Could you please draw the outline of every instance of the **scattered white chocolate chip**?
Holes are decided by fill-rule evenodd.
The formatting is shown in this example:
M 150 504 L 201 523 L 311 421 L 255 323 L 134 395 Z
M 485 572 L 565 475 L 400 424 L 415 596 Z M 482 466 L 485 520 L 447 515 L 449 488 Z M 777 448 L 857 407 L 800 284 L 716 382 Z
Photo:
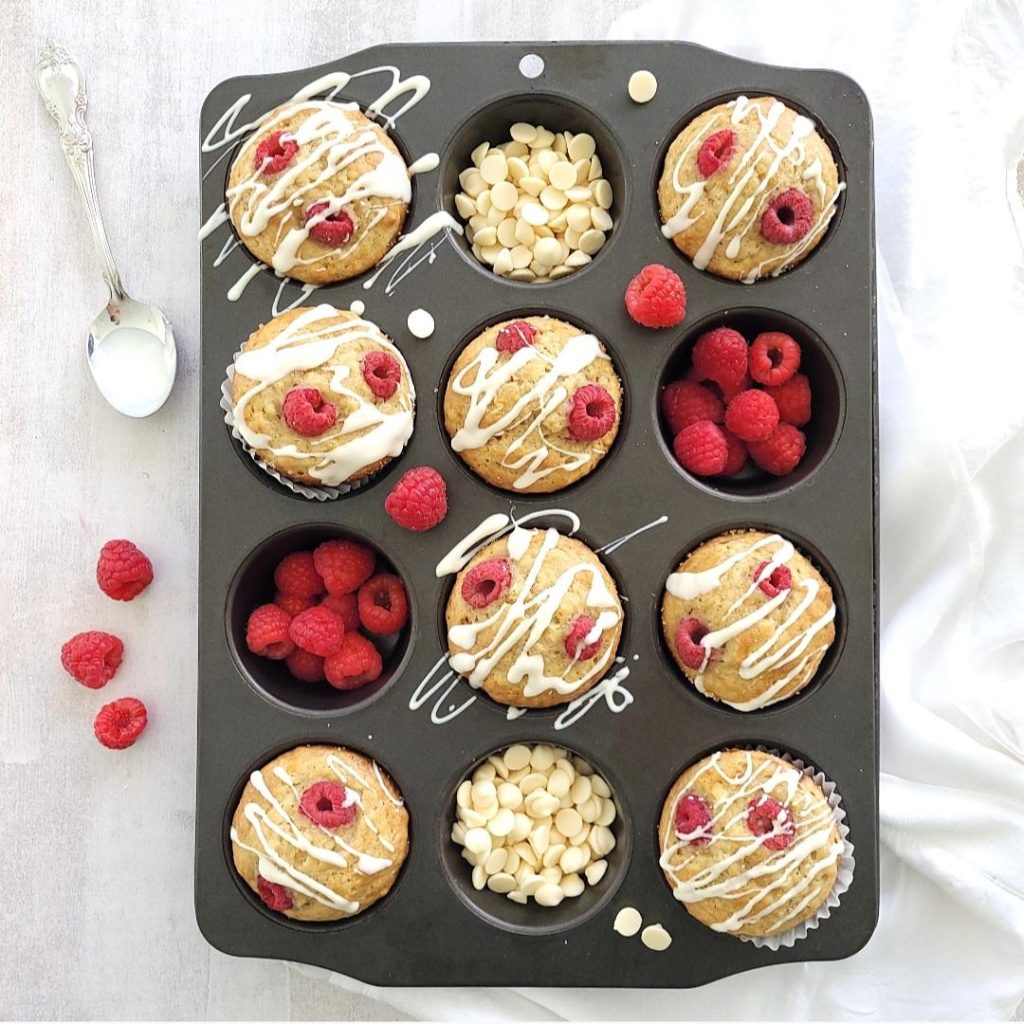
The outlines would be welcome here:
M 415 337 L 421 339 L 425 339 L 430 337 L 434 331 L 435 327 L 434 319 L 429 312 L 421 308 L 417 308 L 410 312 L 407 321 L 408 330 Z
M 647 103 L 655 96 L 658 86 L 657 80 L 653 73 L 647 70 L 638 70 L 631 75 L 628 81 L 628 92 L 631 99 L 637 103 Z
M 654 951 L 664 951 L 671 945 L 672 939 L 671 935 L 659 924 L 653 924 L 643 929 L 641 936 L 642 943 L 648 948 Z
M 613 930 L 624 937 L 632 937 L 638 933 L 642 925 L 642 917 L 638 910 L 627 906 L 619 910 L 613 922 Z

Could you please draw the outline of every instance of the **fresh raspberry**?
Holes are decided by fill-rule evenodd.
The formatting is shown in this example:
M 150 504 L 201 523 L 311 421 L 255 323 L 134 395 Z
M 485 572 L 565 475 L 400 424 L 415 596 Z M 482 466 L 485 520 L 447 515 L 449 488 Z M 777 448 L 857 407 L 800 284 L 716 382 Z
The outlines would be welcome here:
M 293 617 L 301 612 L 317 603 L 315 597 L 307 597 L 291 594 L 285 594 L 279 591 L 275 596 L 273 603 L 286 612 L 289 617 Z
M 269 909 L 279 912 L 291 909 L 293 905 L 290 893 L 286 887 L 269 881 L 258 874 L 257 879 L 257 887 L 259 898 Z
M 768 437 L 779 423 L 778 410 L 773 399 L 763 391 L 751 389 L 740 392 L 728 405 L 725 415 L 725 426 L 743 442 L 762 441 Z
M 664 265 L 648 264 L 630 281 L 625 294 L 625 302 L 628 313 L 635 322 L 650 328 L 675 327 L 684 320 L 686 309 L 686 296 L 684 284 L 677 273 Z
M 745 446 L 734 434 L 725 428 L 721 429 L 727 445 L 727 454 L 725 466 L 719 475 L 727 477 L 735 476 L 744 468 L 747 462 L 747 451 Z
M 384 502 L 385 512 L 400 526 L 413 532 L 424 532 L 441 523 L 447 515 L 447 490 L 445 481 L 438 471 L 427 465 L 408 470 L 398 481 Z
M 749 366 L 751 375 L 754 381 L 767 386 L 775 386 L 783 384 L 793 376 L 799 368 L 801 360 L 801 351 L 797 342 L 789 335 L 783 332 L 769 331 L 757 335 L 751 345 L 749 353 Z
M 703 420 L 689 425 L 677 434 L 673 443 L 673 450 L 677 459 L 684 469 L 699 476 L 712 476 L 721 474 L 725 468 L 728 457 L 728 446 L 722 429 L 709 421 Z
M 782 385 L 766 388 L 766 392 L 775 400 L 781 421 L 796 426 L 804 426 L 810 421 L 812 412 L 812 398 L 809 380 L 804 374 L 796 373 Z
M 301 795 L 299 805 L 301 812 L 313 822 L 327 829 L 334 829 L 349 825 L 355 820 L 357 810 L 356 795 L 338 782 L 330 781 L 317 781 L 310 785 Z
M 288 427 L 298 434 L 305 437 L 314 437 L 327 431 L 335 424 L 337 417 L 337 409 L 333 403 L 325 402 L 321 393 L 316 387 L 294 387 L 286 394 L 282 406 L 282 415 Z
M 706 138 L 699 148 L 697 158 L 697 165 L 700 175 L 706 179 L 729 164 L 735 155 L 738 140 L 737 133 L 732 129 L 726 128 L 715 133 Z
M 760 580 L 758 584 L 761 591 L 769 598 L 775 598 L 782 590 L 790 590 L 792 586 L 792 578 L 790 569 L 785 565 L 776 565 L 768 576 Z M 762 561 L 754 571 L 753 577 L 756 581 L 768 565 L 768 561 Z
M 110 749 L 124 749 L 134 744 L 146 727 L 148 719 L 145 705 L 133 696 L 116 700 L 101 707 L 94 720 L 94 734 L 101 744 Z
M 327 681 L 334 688 L 344 690 L 356 689 L 377 679 L 381 674 L 383 667 L 382 657 L 374 644 L 370 640 L 358 633 L 347 633 L 343 639 L 341 647 L 336 653 L 325 660 L 324 668 Z
M 748 350 L 746 341 L 740 333 L 725 326 L 706 331 L 698 339 L 692 352 L 692 364 L 695 375 L 700 380 L 715 381 L 727 395 L 735 392 L 743 382 L 748 369 Z
M 284 610 L 275 604 L 265 604 L 255 609 L 249 616 L 246 629 L 246 645 L 252 653 L 273 660 L 283 660 L 294 650 L 294 644 L 289 635 L 289 627 L 292 619 Z
M 346 632 L 358 630 L 361 625 L 358 607 L 358 597 L 356 591 L 344 594 L 328 594 L 320 601 L 321 606 L 327 608 L 340 616 L 344 623 Z
M 317 547 L 313 553 L 315 568 L 322 578 L 329 594 L 344 594 L 356 591 L 373 573 L 375 558 L 374 552 L 363 544 L 345 539 L 325 541 Z
M 298 150 L 298 143 L 292 138 L 284 138 L 285 133 L 281 131 L 276 131 L 265 137 L 257 146 L 254 157 L 254 166 L 256 170 L 265 175 L 276 175 L 285 169 L 291 162 Z
M 523 320 L 515 320 L 502 327 L 496 336 L 495 347 L 499 352 L 513 353 L 528 345 L 532 345 L 537 333 L 536 329 L 529 323 Z
M 461 585 L 461 595 L 470 606 L 480 609 L 488 606 L 502 595 L 511 582 L 512 576 L 512 565 L 506 558 L 492 558 L 473 566 L 465 576 Z
M 712 658 L 707 647 L 702 646 L 700 642 L 709 632 L 708 628 L 697 618 L 692 617 L 681 620 L 677 627 L 675 639 L 676 651 L 686 667 L 696 670 L 701 670 L 707 660 Z
M 748 806 L 747 817 L 747 825 L 751 833 L 756 836 L 770 835 L 763 844 L 766 848 L 777 851 L 782 850 L 789 846 L 795 835 L 796 828 L 792 813 L 775 799 L 763 794 L 751 801 Z
M 354 231 L 354 223 L 349 213 L 343 209 L 327 216 L 310 226 L 308 232 L 310 237 L 326 246 L 339 247 L 345 244 L 351 237 Z M 329 204 L 326 200 L 311 205 L 306 211 L 305 218 L 307 224 L 328 208 Z
M 580 661 L 590 660 L 595 657 L 601 647 L 601 641 L 600 637 L 592 643 L 581 648 L 583 641 L 594 628 L 596 623 L 593 618 L 584 614 L 580 614 L 572 621 L 569 631 L 565 636 L 564 647 L 567 655 Z
M 806 193 L 797 188 L 790 188 L 773 198 L 762 216 L 760 227 L 761 234 L 769 242 L 775 244 L 792 244 L 802 239 L 811 229 L 813 222 L 813 205 Z
M 687 845 L 704 846 L 710 841 L 710 830 L 708 826 L 711 820 L 710 810 L 705 800 L 696 794 L 686 794 L 677 801 L 674 822 L 676 831 Z
M 317 569 L 312 551 L 296 551 L 285 556 L 277 566 L 274 573 L 274 581 L 278 591 L 283 594 L 307 598 L 315 597 L 324 592 L 324 582 Z
M 90 631 L 76 634 L 61 647 L 61 662 L 65 670 L 78 682 L 91 689 L 101 688 L 115 675 L 122 662 L 124 651 L 123 641 L 112 634 L 100 631 Z
M 685 427 L 702 419 L 718 424 L 722 423 L 724 418 L 724 404 L 711 389 L 693 381 L 681 380 L 668 385 L 662 393 L 661 400 L 662 413 L 673 437 Z
M 132 542 L 124 539 L 117 539 L 106 542 L 101 549 L 96 570 L 96 576 L 99 587 L 108 596 L 119 601 L 130 601 L 140 594 L 153 581 L 153 567 L 148 557 Z
M 748 443 L 748 451 L 755 464 L 772 475 L 783 476 L 791 472 L 799 464 L 806 450 L 806 439 L 802 431 L 787 423 L 780 423 L 766 440 Z
M 401 381 L 401 367 L 397 359 L 390 353 L 378 350 L 373 350 L 365 354 L 361 363 L 361 370 L 363 378 L 375 396 L 381 399 L 387 399 L 394 395 Z
M 288 630 L 289 637 L 299 648 L 312 654 L 327 657 L 337 652 L 345 635 L 345 626 L 340 616 L 321 605 L 307 609 L 291 620 Z
M 325 680 L 324 665 L 324 658 L 301 649 L 297 648 L 286 658 L 286 665 L 292 676 L 303 682 L 315 683 Z
M 586 384 L 577 389 L 571 397 L 568 415 L 568 434 L 575 441 L 592 441 L 604 436 L 614 427 L 617 419 L 617 412 L 613 398 L 605 388 L 594 384 Z
M 363 627 L 371 634 L 387 635 L 399 632 L 408 620 L 409 611 L 408 600 L 405 588 L 398 575 L 383 573 L 372 577 L 360 587 L 358 594 L 359 617 Z

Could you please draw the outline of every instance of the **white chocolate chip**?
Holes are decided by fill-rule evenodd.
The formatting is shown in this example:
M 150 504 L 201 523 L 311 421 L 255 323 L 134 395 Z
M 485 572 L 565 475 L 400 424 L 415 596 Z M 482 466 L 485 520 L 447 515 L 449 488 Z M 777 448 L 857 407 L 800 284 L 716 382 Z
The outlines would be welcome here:
M 648 70 L 639 70 L 632 73 L 628 81 L 628 94 L 633 101 L 640 104 L 646 103 L 653 99 L 657 91 L 658 83 L 653 73 Z
M 485 218 L 487 223 L 488 224 L 495 227 L 505 218 L 506 212 L 493 205 L 488 211 Z
M 456 796 L 457 807 L 464 808 L 471 806 L 471 792 L 472 782 L 467 779 L 462 782 L 457 789 Z
M 497 837 L 506 837 L 511 833 L 515 825 L 515 816 L 513 811 L 507 808 L 501 808 L 488 823 L 487 829 L 490 834 Z
M 472 198 L 466 194 L 461 192 L 455 195 L 455 203 L 458 213 L 467 221 L 476 214 L 476 206 Z
M 590 823 L 595 822 L 600 813 L 601 807 L 600 798 L 592 796 L 577 808 L 584 822 Z
M 542 857 L 542 863 L 545 868 L 560 866 L 561 857 L 565 852 L 567 848 L 564 843 L 560 843 L 553 845 L 549 845 Z
M 540 866 L 540 858 L 534 850 L 529 842 L 520 842 L 515 845 L 514 850 L 520 858 L 522 862 L 530 868 L 535 869 Z
M 453 826 L 451 835 L 452 841 L 459 845 L 464 845 L 466 829 L 465 825 L 461 822 L 456 822 Z
M 479 213 L 486 216 L 490 211 L 492 207 L 492 199 L 490 189 L 486 189 L 480 193 L 476 200 L 476 208 Z
M 541 906 L 550 907 L 558 906 L 564 898 L 564 894 L 559 884 L 552 882 L 547 882 L 539 887 L 534 894 L 535 901 Z
M 566 265 L 571 267 L 578 268 L 583 266 L 590 262 L 593 257 L 577 249 L 568 256 L 565 261 Z
M 517 245 L 511 251 L 511 258 L 513 266 L 516 270 L 520 270 L 529 266 L 533 259 L 532 249 L 525 245 Z
M 501 245 L 511 249 L 517 244 L 516 231 L 516 227 L 517 221 L 512 217 L 507 217 L 498 226 L 496 233 L 497 238 Z M 507 777 L 507 767 L 505 777 Z
M 459 816 L 468 828 L 479 828 L 485 825 L 487 820 L 485 816 L 472 807 L 460 808 Z
M 503 759 L 510 772 L 514 772 L 527 767 L 530 763 L 530 748 L 525 745 L 517 744 L 508 748 L 503 755 Z
M 592 787 L 595 794 L 603 798 L 608 798 L 611 794 L 610 788 L 605 780 L 601 776 L 594 774 L 591 779 Z
M 496 788 L 491 780 L 486 778 L 474 782 L 472 787 L 471 794 L 473 805 L 476 809 L 480 810 L 496 800 Z
M 522 792 L 526 797 L 536 790 L 546 787 L 547 778 L 544 774 L 537 772 L 530 772 L 519 784 Z
M 465 170 L 460 174 L 459 179 L 460 184 L 463 189 L 471 198 L 475 199 L 486 187 L 486 183 L 477 169 L 474 167 Z
M 497 788 L 497 794 L 499 805 L 514 811 L 522 805 L 523 801 L 523 796 L 519 787 L 513 783 L 509 782 L 503 782 Z
M 529 873 L 520 884 L 523 892 L 528 896 L 535 896 L 536 892 L 547 882 L 543 877 L 535 873 Z
M 482 865 L 477 865 L 473 868 L 472 875 L 472 882 L 473 886 L 476 890 L 481 891 L 485 888 L 487 881 L 487 877 L 486 872 Z
M 641 941 L 648 948 L 654 951 L 664 951 L 671 945 L 672 939 L 670 934 L 659 924 L 655 924 L 644 928 L 641 934 Z
M 582 775 L 591 775 L 595 772 L 593 768 L 587 761 L 580 757 L 574 756 L 573 759 L 573 764 L 577 772 Z
M 563 874 L 559 867 L 554 865 L 549 867 L 542 867 L 539 872 L 542 878 L 550 882 L 557 884 L 561 881 Z
M 582 894 L 585 888 L 585 884 L 582 878 L 577 874 L 571 873 L 564 876 L 561 882 L 561 888 L 564 895 L 568 898 L 575 898 Z
M 525 267 L 523 268 L 518 268 L 508 275 L 509 279 L 522 282 L 530 282 L 535 280 L 536 276 L 532 271 Z
M 594 138 L 589 133 L 580 133 L 573 136 L 568 145 L 568 154 L 571 160 L 576 161 L 583 159 L 588 159 L 594 155 L 596 146 Z
M 572 785 L 570 792 L 570 796 L 575 804 L 580 804 L 589 799 L 592 791 L 592 784 L 590 778 L 580 775 L 575 780 Z
M 605 237 L 602 231 L 592 228 L 582 233 L 580 237 L 580 244 L 578 248 L 589 255 L 594 255 L 604 245 Z
M 547 786 L 547 791 L 560 799 L 566 797 L 569 793 L 572 781 L 568 773 L 557 767 L 551 774 L 548 779 Z
M 474 165 L 479 168 L 484 157 L 490 148 L 490 144 L 486 141 L 484 141 L 473 150 L 471 154 L 471 160 Z
M 625 937 L 632 937 L 638 933 L 642 925 L 642 916 L 635 908 L 627 906 L 620 909 L 616 915 L 613 924 L 613 930 Z
M 487 856 L 483 864 L 488 874 L 492 875 L 505 870 L 507 861 L 508 851 L 502 848 L 492 849 Z
M 596 824 L 603 827 L 610 826 L 614 821 L 616 817 L 616 809 L 614 803 L 610 798 L 603 802 L 600 814 L 596 820 Z
M 504 213 L 513 209 L 518 201 L 518 192 L 515 185 L 510 182 L 502 180 L 493 185 L 491 189 L 491 203 L 494 208 Z
M 487 887 L 497 893 L 508 893 L 515 890 L 517 883 L 515 878 L 511 874 L 503 872 L 499 872 L 491 875 L 487 881 Z
M 506 848 L 504 852 L 506 853 L 506 858 L 504 870 L 509 873 L 514 874 L 520 866 L 521 860 L 519 855 L 515 849 L 508 849 Z
M 558 811 L 555 820 L 556 827 L 564 836 L 569 837 L 573 836 L 579 832 L 583 824 L 583 820 L 579 812 L 572 808 L 566 808 Z
M 539 825 L 533 829 L 528 839 L 530 845 L 538 857 L 542 858 L 549 845 L 550 833 L 550 826 L 544 825 Z
M 557 264 L 561 258 L 561 246 L 559 242 L 553 238 L 542 238 L 537 241 L 534 246 L 533 251 L 534 258 L 540 263 L 550 266 Z
M 583 848 L 570 846 L 571 847 L 563 848 L 559 861 L 559 865 L 565 874 L 572 874 L 583 869 L 587 863 L 588 858 Z
M 520 890 L 515 890 L 507 894 L 507 898 L 519 904 L 524 905 L 528 903 L 528 898 L 526 894 Z
M 528 144 L 532 142 L 537 136 L 537 128 L 529 123 L 521 122 L 517 122 L 512 125 L 510 129 L 510 137 L 517 142 Z
M 488 757 L 487 762 L 494 767 L 496 776 L 506 780 L 509 773 L 508 769 L 503 760 L 499 755 L 492 755 Z
M 547 184 L 543 178 L 536 176 L 531 173 L 521 178 L 517 183 L 520 189 L 528 195 L 534 197 L 539 196 Z
M 569 228 L 578 233 L 582 233 L 590 228 L 592 222 L 590 208 L 579 203 L 575 203 L 568 207 L 566 214 L 566 220 Z
M 605 178 L 600 178 L 593 182 L 592 188 L 594 197 L 599 206 L 605 210 L 609 210 L 613 202 L 613 192 L 610 184 Z
M 522 245 L 531 248 L 535 240 L 535 234 L 534 229 L 529 223 L 522 219 L 516 220 L 516 240 Z
M 497 238 L 496 228 L 489 225 L 475 233 L 474 238 L 474 242 L 482 248 L 496 244 Z
M 508 841 L 512 843 L 517 843 L 524 839 L 529 835 L 533 827 L 533 823 L 529 816 L 524 813 L 516 812 L 515 817 L 515 824 L 508 837 Z
M 491 837 L 487 830 L 483 828 L 471 828 L 466 832 L 465 841 L 466 849 L 473 853 L 478 855 L 488 853 L 491 848 Z
M 549 171 L 549 180 L 552 186 L 564 192 L 574 187 L 576 183 L 576 173 L 573 164 L 566 160 L 560 160 L 553 164 Z
M 429 338 L 433 333 L 435 326 L 434 318 L 428 311 L 418 307 L 410 312 L 407 319 L 407 326 L 410 333 L 415 337 L 421 339 Z
M 602 859 L 593 861 L 584 869 L 584 875 L 588 884 L 594 886 L 598 884 L 603 878 L 607 870 L 608 865 L 606 860 Z
M 530 151 L 528 145 L 514 140 L 502 146 L 505 152 L 507 157 L 515 157 L 522 158 L 527 156 Z
M 595 154 L 590 159 L 590 168 L 587 181 L 594 181 L 601 178 L 603 175 L 603 168 L 599 157 Z
M 590 187 L 586 184 L 580 184 L 572 187 L 566 190 L 567 199 L 574 204 L 587 202 L 592 199 L 592 193 Z M 587 168 L 589 172 L 589 164 Z
M 530 202 L 524 204 L 522 208 L 522 218 L 529 224 L 535 228 L 546 224 L 549 216 L 548 211 L 541 203 Z
M 542 126 L 538 126 L 535 138 L 528 144 L 532 150 L 545 149 L 551 146 L 554 140 L 554 133 L 546 129 Z
M 557 266 L 553 267 L 549 273 L 549 279 L 554 280 L 559 279 L 573 273 L 574 268 L 563 263 Z
M 482 161 L 479 168 L 481 176 L 487 184 L 493 185 L 506 180 L 508 175 L 508 167 L 505 155 L 501 150 L 492 150 Z
M 584 824 L 580 831 L 570 838 L 570 844 L 574 846 L 581 846 L 587 843 L 592 826 L 588 824 Z
M 613 833 L 605 826 L 595 826 L 591 831 L 587 841 L 594 853 L 598 857 L 605 857 L 615 846 L 615 839 Z
M 509 248 L 503 245 L 494 261 L 493 266 L 495 273 L 502 275 L 506 275 L 512 271 L 514 267 Z
M 611 217 L 607 210 L 600 207 L 593 208 L 590 212 L 590 217 L 594 227 L 601 231 L 607 232 L 611 230 L 613 222 Z

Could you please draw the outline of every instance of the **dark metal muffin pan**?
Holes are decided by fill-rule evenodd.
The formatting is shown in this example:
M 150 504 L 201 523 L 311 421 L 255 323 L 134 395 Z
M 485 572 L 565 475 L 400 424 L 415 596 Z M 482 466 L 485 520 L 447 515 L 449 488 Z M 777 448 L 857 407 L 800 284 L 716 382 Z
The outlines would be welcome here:
M 321 73 L 389 65 L 432 79 L 430 94 L 400 119 L 392 134 L 408 159 L 438 151 L 440 168 L 414 179 L 410 227 L 441 207 L 452 211 L 457 178 L 477 142 L 502 140 L 513 120 L 591 133 L 615 193 L 615 228 L 591 265 L 557 282 L 533 286 L 500 279 L 475 261 L 460 237 L 440 241 L 433 264 L 425 262 L 387 294 L 386 275 L 367 291 L 362 278 L 321 289 L 309 299 L 347 308 L 356 298 L 404 351 L 417 389 L 416 427 L 408 449 L 371 483 L 332 502 L 296 497 L 260 470 L 229 435 L 218 400 L 226 365 L 253 328 L 269 319 L 280 281 L 263 271 L 235 303 L 224 293 L 251 264 L 240 248 L 214 269 L 228 226 L 202 244 L 202 425 L 196 907 L 200 927 L 211 943 L 227 953 L 309 962 L 379 985 L 688 987 L 775 962 L 839 959 L 860 950 L 875 928 L 878 906 L 877 793 L 878 755 L 876 368 L 872 139 L 869 107 L 857 85 L 838 73 L 762 66 L 684 43 L 384 45 L 315 69 L 231 80 L 215 87 L 202 109 L 202 137 L 243 93 L 253 96 L 238 123 L 282 102 Z M 557 711 L 531 712 L 513 721 L 484 695 L 444 725 L 430 721 L 436 698 L 411 711 L 410 698 L 442 653 L 443 607 L 451 582 L 433 575 L 438 559 L 487 515 L 515 509 L 516 514 L 561 507 L 580 514 L 580 537 L 595 549 L 665 514 L 669 518 L 603 558 L 628 600 L 622 646 L 634 703 L 617 715 L 602 703 L 564 731 L 554 729 Z M 832 916 L 794 946 L 774 952 L 704 929 L 674 900 L 658 869 L 655 829 L 662 801 L 680 771 L 719 746 L 765 744 L 804 758 L 838 783 L 857 853 L 853 884 Z M 825 239 L 801 265 L 776 278 L 745 286 L 697 271 L 659 232 L 655 190 L 667 145 L 684 124 L 704 108 L 739 94 L 771 93 L 812 116 L 831 145 L 848 186 Z M 491 321 L 539 311 L 594 329 L 613 357 L 626 390 L 622 427 L 612 451 L 591 476 L 552 496 L 509 495 L 477 479 L 450 450 L 439 417 L 447 370 L 463 345 Z M 305 926 L 265 910 L 231 868 L 228 823 L 248 773 L 281 751 L 309 741 L 348 745 L 377 759 L 394 777 L 406 798 L 412 821 L 411 854 L 391 894 L 363 914 L 336 924 Z M 688 550 L 720 530 L 763 526 L 790 536 L 826 572 L 838 601 L 837 640 L 816 679 L 799 697 L 744 715 L 704 699 L 678 673 L 660 639 L 659 612 L 664 579 Z M 455 787 L 485 755 L 519 740 L 565 744 L 605 772 L 621 807 L 617 846 L 601 885 L 551 911 L 471 889 L 468 869 L 449 840 Z M 674 461 L 657 419 L 657 387 L 681 368 L 700 328 L 717 323 L 796 330 L 816 389 L 806 463 L 789 478 L 722 483 L 691 479 Z M 338 534 L 362 538 L 384 553 L 409 588 L 413 620 L 388 654 L 383 680 L 354 694 L 289 681 L 279 666 L 247 655 L 244 617 L 272 594 L 271 569 L 281 554 Z M 622 299 L 628 279 L 649 262 L 663 262 L 680 272 L 688 292 L 688 317 L 677 330 L 648 331 L 629 320 Z M 448 481 L 450 512 L 443 525 L 421 536 L 399 529 L 383 512 L 383 500 L 401 471 L 424 463 L 438 468 Z M 669 929 L 674 943 L 662 954 L 612 932 L 613 915 L 626 904 Z M 220 203 L 230 155 L 203 153 L 202 219 Z M 640 107 L 627 98 L 627 77 L 644 67 L 660 82 L 655 100 Z M 388 83 L 381 75 L 354 79 L 339 97 L 368 104 Z M 434 337 L 417 341 L 406 330 L 407 314 L 421 306 L 437 319 Z M 439 718 L 472 695 L 461 681 L 439 708 Z M 544 61 L 540 77 L 524 77 L 519 61 L 532 52 Z

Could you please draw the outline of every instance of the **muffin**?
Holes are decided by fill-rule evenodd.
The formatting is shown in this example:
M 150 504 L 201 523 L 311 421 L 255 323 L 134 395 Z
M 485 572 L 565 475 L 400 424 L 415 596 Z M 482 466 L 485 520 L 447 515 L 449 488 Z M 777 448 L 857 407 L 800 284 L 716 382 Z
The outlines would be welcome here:
M 720 276 L 750 283 L 766 275 L 776 276 L 804 259 L 820 241 L 834 213 L 840 192 L 844 189 L 831 150 L 808 119 L 769 95 L 751 99 L 743 97 L 713 107 L 692 120 L 670 144 L 657 192 L 664 234 L 699 268 Z
M 844 848 L 835 813 L 816 782 L 780 757 L 754 750 L 727 749 L 710 755 L 687 769 L 675 782 L 663 806 L 659 827 L 660 865 L 675 897 L 695 919 L 716 931 L 739 936 L 764 938 L 779 935 L 814 917 L 827 900 L 836 881 Z
M 586 545 L 555 530 L 515 528 L 512 533 L 485 546 L 457 576 L 446 610 L 449 665 L 500 703 L 525 708 L 547 707 L 574 700 L 595 685 L 613 664 L 621 634 L 623 613 L 614 582 L 599 559 Z
M 282 275 L 315 284 L 343 281 L 376 266 L 393 245 L 403 226 L 411 197 L 410 175 L 400 153 L 385 131 L 358 110 L 337 102 L 300 99 L 268 112 L 257 130 L 240 149 L 230 169 L 226 197 L 228 213 L 240 241 L 258 259 Z
M 699 692 L 743 712 L 780 702 L 798 692 L 812 679 L 835 636 L 834 620 L 836 611 L 830 587 L 815 567 L 783 537 L 754 530 L 727 532 L 705 542 L 687 556 L 667 579 L 662 606 L 662 624 L 665 640 L 677 664 Z
M 453 449 L 477 475 L 499 488 L 528 493 L 545 493 L 560 490 L 591 472 L 608 451 L 617 433 L 621 414 L 622 390 L 611 360 L 599 339 L 564 321 L 545 316 L 532 316 L 491 325 L 463 349 L 451 370 L 444 401 L 445 424 Z
M 399 350 L 376 325 L 351 312 L 325 305 L 303 307 L 281 314 L 256 330 L 235 357 L 231 385 L 235 432 L 270 468 L 298 483 L 336 487 L 358 481 L 376 472 L 402 451 L 412 433 L 415 395 L 411 374 Z
M 233 817 L 230 835 L 235 869 L 266 906 L 298 921 L 330 921 L 358 914 L 384 896 L 393 886 L 409 850 L 409 817 L 396 785 L 375 762 L 356 752 L 338 746 L 310 745 L 288 750 L 251 775 Z

